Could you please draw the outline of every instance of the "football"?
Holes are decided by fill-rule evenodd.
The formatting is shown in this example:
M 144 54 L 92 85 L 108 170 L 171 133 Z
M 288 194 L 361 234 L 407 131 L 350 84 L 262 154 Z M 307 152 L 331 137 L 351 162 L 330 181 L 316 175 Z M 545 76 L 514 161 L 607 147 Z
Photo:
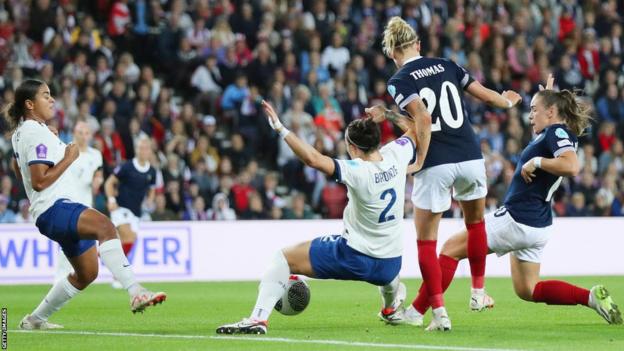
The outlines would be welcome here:
M 284 315 L 296 315 L 305 310 L 309 303 L 310 299 L 310 289 L 306 282 L 295 275 L 291 275 L 288 281 L 286 289 L 282 297 L 277 302 L 274 309 Z

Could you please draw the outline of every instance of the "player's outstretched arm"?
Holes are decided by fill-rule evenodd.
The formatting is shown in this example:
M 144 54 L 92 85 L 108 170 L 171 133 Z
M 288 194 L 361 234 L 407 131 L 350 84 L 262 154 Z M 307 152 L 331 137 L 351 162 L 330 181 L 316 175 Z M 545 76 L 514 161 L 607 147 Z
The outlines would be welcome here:
M 30 165 L 29 168 L 31 175 L 32 186 L 33 190 L 39 192 L 44 190 L 54 183 L 79 156 L 79 150 L 76 144 L 70 143 L 72 144 L 67 145 L 63 159 L 51 167 L 45 164 L 37 163 Z
M 499 93 L 495 91 L 485 87 L 477 81 L 473 81 L 467 88 L 468 93 L 469 93 L 476 98 L 492 106 L 500 108 L 510 108 L 521 102 L 522 98 L 519 94 L 514 91 L 509 90 L 499 94 Z
M 335 171 L 335 165 L 333 159 L 320 153 L 316 149 L 299 138 L 283 126 L 279 119 L 277 114 L 271 105 L 263 99 L 262 106 L 267 116 L 267 119 L 270 125 L 285 141 L 301 161 L 302 161 L 307 165 L 320 171 L 328 175 L 333 175 Z
M 390 109 L 385 108 L 382 104 L 379 104 L 365 109 L 365 113 L 376 123 L 380 123 L 386 119 L 390 120 L 392 122 L 404 132 L 407 132 L 411 125 L 408 121 L 404 120 L 409 117 L 394 111 Z

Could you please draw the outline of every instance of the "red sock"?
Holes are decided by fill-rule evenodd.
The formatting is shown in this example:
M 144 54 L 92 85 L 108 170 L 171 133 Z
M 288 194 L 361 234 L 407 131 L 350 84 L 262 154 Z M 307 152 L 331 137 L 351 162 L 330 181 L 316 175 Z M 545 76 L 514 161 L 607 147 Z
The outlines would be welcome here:
M 125 242 L 127 243 L 122 243 L 123 252 L 127 257 L 132 248 L 134 244 L 134 242 Z
M 441 273 L 441 269 L 437 257 L 436 248 L 437 240 L 417 240 L 419 266 L 425 283 L 430 305 L 434 308 L 440 307 L 444 305 L 442 292 Z
M 441 273 L 442 277 L 441 282 L 443 292 L 446 291 L 453 279 L 458 263 L 455 259 L 445 255 L 440 255 L 438 260 L 441 269 Z M 424 315 L 430 306 L 429 302 L 429 298 L 424 281 L 420 288 L 417 296 L 412 303 L 412 306 L 420 313 Z
M 579 304 L 588 306 L 590 291 L 576 286 L 563 281 L 554 280 L 540 281 L 535 287 L 532 296 L 534 302 L 543 302 L 550 305 L 575 305 Z
M 477 223 L 466 224 L 468 232 L 467 251 L 471 271 L 472 281 L 472 287 L 478 289 L 484 288 L 484 281 L 486 258 L 488 252 L 487 239 L 484 219 Z

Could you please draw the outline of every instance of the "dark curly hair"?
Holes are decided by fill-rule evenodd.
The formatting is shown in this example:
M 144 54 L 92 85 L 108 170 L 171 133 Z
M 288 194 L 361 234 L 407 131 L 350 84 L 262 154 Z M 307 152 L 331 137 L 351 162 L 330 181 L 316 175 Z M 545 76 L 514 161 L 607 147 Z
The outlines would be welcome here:
M 370 118 L 365 118 L 352 121 L 348 126 L 345 133 L 345 137 L 347 142 L 355 146 L 359 149 L 366 153 L 370 153 L 378 148 L 381 142 L 381 133 L 378 125 Z

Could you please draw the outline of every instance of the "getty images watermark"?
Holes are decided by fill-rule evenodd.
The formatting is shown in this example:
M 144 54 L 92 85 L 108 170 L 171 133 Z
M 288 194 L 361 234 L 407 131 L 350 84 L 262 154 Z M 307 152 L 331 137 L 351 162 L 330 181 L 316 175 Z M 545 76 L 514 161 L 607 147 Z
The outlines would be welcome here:
M 2 336 L 1 342 L 1 346 L 2 350 L 6 350 L 7 348 L 7 308 L 2 307 L 1 312 L 1 319 L 2 317 L 1 324 L 1 338 Z

